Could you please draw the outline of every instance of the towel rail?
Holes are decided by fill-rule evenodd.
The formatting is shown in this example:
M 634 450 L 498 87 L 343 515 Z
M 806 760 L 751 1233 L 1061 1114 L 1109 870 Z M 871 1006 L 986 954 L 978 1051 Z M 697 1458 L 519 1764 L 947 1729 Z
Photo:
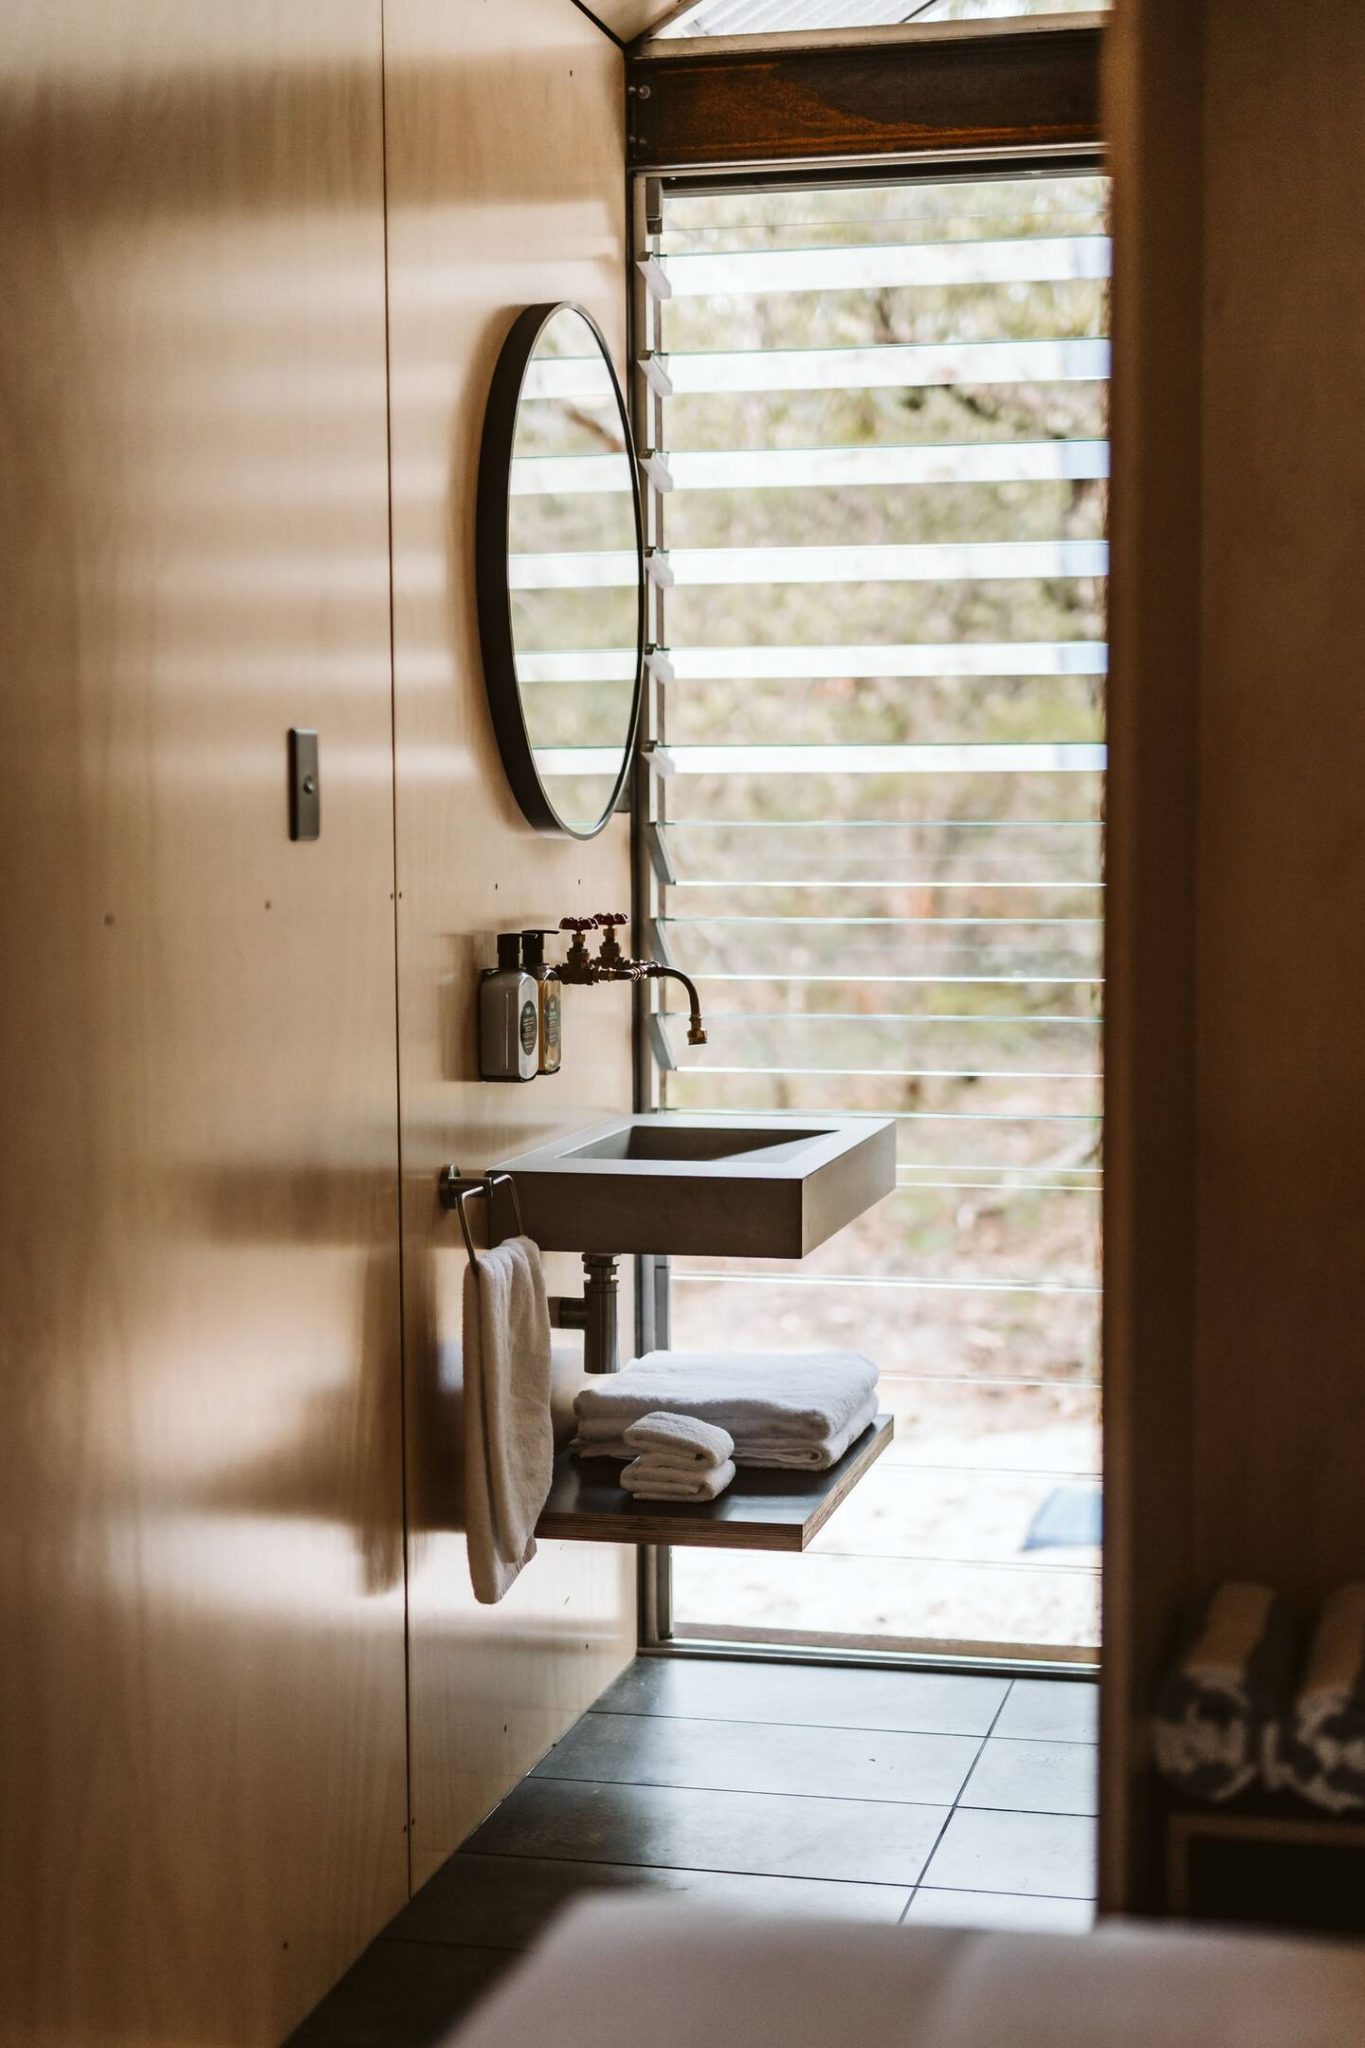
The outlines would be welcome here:
M 619 1368 L 617 1255 L 583 1253 L 585 1284 L 583 1296 L 549 1296 L 548 1307 L 552 1327 L 578 1331 L 584 1334 L 584 1369 L 590 1373 L 616 1372 Z M 487 1200 L 490 1244 L 495 1241 L 493 1229 L 493 1196 L 504 1185 L 510 1190 L 517 1234 L 526 1235 L 514 1176 L 496 1169 L 479 1176 L 464 1176 L 453 1163 L 443 1168 L 438 1178 L 438 1198 L 443 1209 L 457 1213 L 471 1267 L 478 1258 L 465 1204 L 479 1194 Z
M 438 1198 L 443 1209 L 457 1213 L 470 1263 L 475 1264 L 477 1252 L 470 1227 L 466 1204 L 476 1196 L 482 1195 L 487 1203 L 489 1244 L 494 1241 L 493 1230 L 494 1194 L 504 1184 L 510 1191 L 517 1235 L 525 1234 L 515 1180 L 510 1174 L 492 1171 L 476 1177 L 462 1175 L 455 1164 L 443 1167 L 438 1180 Z

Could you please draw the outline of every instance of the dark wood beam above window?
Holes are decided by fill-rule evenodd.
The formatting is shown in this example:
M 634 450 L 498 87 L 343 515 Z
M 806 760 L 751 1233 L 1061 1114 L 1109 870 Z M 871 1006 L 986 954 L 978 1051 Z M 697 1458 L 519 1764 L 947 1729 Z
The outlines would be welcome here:
M 802 37 L 780 47 L 760 37 L 713 47 L 676 42 L 645 50 L 629 64 L 629 161 L 633 167 L 663 170 L 871 158 L 925 151 L 1055 150 L 1098 146 L 1100 139 L 1100 26 L 1088 16 L 1076 26 L 995 25 L 966 34 L 961 27 Z

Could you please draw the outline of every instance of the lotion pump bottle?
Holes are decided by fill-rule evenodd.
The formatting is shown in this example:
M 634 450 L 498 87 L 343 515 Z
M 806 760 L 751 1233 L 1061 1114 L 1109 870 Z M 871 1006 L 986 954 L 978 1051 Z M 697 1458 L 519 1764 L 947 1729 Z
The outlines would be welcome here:
M 539 1073 L 552 1074 L 559 1070 L 561 1061 L 562 983 L 558 968 L 544 960 L 544 939 L 551 934 L 541 929 L 531 929 L 522 932 L 522 965 L 537 985 L 539 1021 Z
M 511 932 L 497 935 L 498 967 L 484 971 L 479 990 L 480 1074 L 487 1081 L 533 1081 L 539 1070 L 540 1040 L 540 1003 L 537 983 L 521 966 L 521 933 Z

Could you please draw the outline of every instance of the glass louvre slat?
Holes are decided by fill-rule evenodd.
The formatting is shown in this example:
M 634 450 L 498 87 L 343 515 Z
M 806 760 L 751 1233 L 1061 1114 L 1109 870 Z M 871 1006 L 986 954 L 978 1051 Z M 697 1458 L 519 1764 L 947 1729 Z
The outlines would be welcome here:
M 1108 442 L 1078 439 L 1048 442 L 984 442 L 948 446 L 934 443 L 860 449 L 672 452 L 668 460 L 676 491 L 800 489 L 891 484 L 915 487 L 961 483 L 1003 483 L 1104 480 L 1110 475 Z
M 1098 1341 L 1099 999 L 1102 983 L 1103 625 L 1107 246 L 1099 178 L 1004 179 L 958 185 L 664 196 L 665 267 L 674 295 L 656 305 L 649 341 L 673 388 L 650 414 L 675 487 L 662 512 L 672 582 L 658 611 L 669 667 L 656 692 L 652 921 L 660 947 L 701 984 L 711 1044 L 689 1048 L 677 991 L 659 995 L 659 1098 L 668 1107 L 799 1119 L 828 1112 L 887 1118 L 896 1132 L 896 1191 L 795 1270 L 740 1261 L 674 1261 L 673 1342 L 681 1348 L 864 1347 L 881 1362 L 901 1422 L 896 1457 L 971 1476 L 965 1518 L 1013 1515 L 989 1541 L 991 1572 L 1024 1590 L 999 1609 L 989 1641 L 1094 1643 L 1092 1571 L 1010 1556 L 1055 1473 L 1093 1472 Z M 889 1465 L 881 1482 L 898 1534 L 889 1549 L 854 1529 L 843 1565 L 891 1556 L 959 1572 L 974 1550 L 946 1521 L 956 1480 L 928 1488 L 922 1521 Z M 567 631 L 538 657 L 547 687 L 591 659 Z M 675 1601 L 675 1617 L 731 1621 L 737 1604 L 712 1580 L 702 1608 Z M 1085 1599 L 1060 1621 L 1041 1588 L 1073 1576 Z M 903 1591 L 870 1634 L 915 1636 Z M 980 1635 L 966 1608 L 944 1635 Z
M 883 484 L 915 486 L 974 482 L 997 483 L 1061 480 L 1104 480 L 1110 475 L 1108 442 L 1078 439 L 1041 442 L 986 442 L 957 445 L 915 444 L 899 447 L 750 451 L 669 452 L 668 465 L 674 491 L 804 489 Z M 509 493 L 518 496 L 624 493 L 630 486 L 619 459 L 611 456 L 516 457 L 510 465 Z
M 1103 771 L 1107 758 L 1106 747 L 1090 743 L 1025 742 L 1016 744 L 848 746 L 806 744 L 794 746 L 670 746 L 659 750 L 660 772 L 674 776 L 749 775 L 763 776 L 951 774 L 956 773 L 1002 775 L 1054 773 L 1072 774 Z
M 1080 641 L 1043 643 L 852 646 L 737 646 L 680 648 L 668 651 L 676 680 L 699 680 L 941 677 L 1102 676 L 1107 667 L 1103 643 Z M 518 679 L 522 684 L 592 680 L 629 680 L 635 669 L 633 648 L 518 652 Z
M 1105 280 L 1110 272 L 1110 244 L 1104 235 L 1047 237 L 1039 235 L 1006 240 L 948 241 L 788 250 L 779 248 L 730 254 L 693 254 L 668 257 L 666 270 L 673 298 L 752 296 L 776 293 L 875 291 L 908 287 L 1052 283 L 1074 280 Z
M 662 1012 L 674 1063 L 693 1073 L 712 1071 L 877 1073 L 917 1079 L 937 1079 L 1095 1082 L 1099 1072 L 1099 1033 L 1092 1019 L 1038 1022 L 1018 1017 L 916 1018 L 882 1014 L 782 1014 L 717 1015 L 713 1005 L 707 1004 L 708 1047 L 704 1053 L 686 1045 L 687 1014 L 682 1011 Z
M 683 647 L 668 650 L 676 682 L 787 680 L 914 676 L 1104 676 L 1105 652 L 1097 641 L 1049 641 L 1040 645 L 984 645 L 889 647 Z M 538 653 L 517 651 L 518 682 L 627 682 L 634 673 L 634 647 L 566 647 Z M 713 819 L 697 819 L 705 826 Z
M 1103 676 L 1107 670 L 1107 653 L 1103 642 L 1079 640 L 848 645 L 812 643 L 797 645 L 680 646 L 669 650 L 675 676 L 680 682 L 715 679 L 831 679 L 935 677 L 994 677 L 1064 675 Z
M 1033 1082 L 1093 1082 L 1097 1077 L 1094 1071 L 995 1069 L 979 1067 L 933 1068 L 911 1068 L 840 1066 L 811 1066 L 785 1063 L 780 1071 L 786 1076 L 831 1076 L 846 1075 L 850 1078 L 883 1078 L 893 1080 L 943 1080 L 979 1082 L 997 1080 Z M 768 1066 L 751 1064 L 727 1065 L 706 1061 L 689 1063 L 689 1073 L 735 1075 L 772 1072 Z
M 764 396 L 807 390 L 844 391 L 953 385 L 984 387 L 1103 381 L 1110 372 L 1110 344 L 1100 337 L 1084 336 L 1051 340 L 912 343 L 808 349 L 697 350 L 665 352 L 663 360 L 676 395 L 746 393 Z
M 658 918 L 656 922 L 662 926 L 680 927 L 694 925 L 710 928 L 729 925 L 865 926 L 921 927 L 1008 926 L 1012 929 L 1024 929 L 1036 926 L 1100 926 L 1103 920 L 1096 918 L 1056 917 L 1023 919 L 980 916 L 963 917 L 813 916 L 802 914 L 719 914 L 701 917 L 671 915 Z
M 859 245 L 867 228 L 875 226 L 879 243 L 923 244 L 923 224 L 889 213 L 871 221 L 790 222 L 784 225 L 783 242 L 788 251 Z M 767 249 L 772 230 L 760 221 L 735 221 L 727 227 L 670 232 L 661 254 L 666 261 L 697 255 L 734 255 Z M 966 206 L 941 215 L 935 223 L 938 241 L 980 241 L 988 238 L 994 222 L 988 211 Z M 1094 210 L 1082 206 L 1053 213 L 1038 225 L 1052 235 L 1089 236 L 1095 234 L 1098 222 Z
M 879 819 L 875 818 L 741 819 L 676 815 L 659 823 L 659 830 L 736 832 L 749 831 L 764 833 L 825 830 L 842 832 L 883 831 L 909 832 L 933 830 L 1003 833 L 1018 831 L 1048 832 L 1075 831 L 1098 834 L 1097 822 L 1090 819 L 1017 819 L 917 818 Z
M 964 1280 L 923 1279 L 909 1276 L 791 1273 L 778 1276 L 759 1273 L 732 1273 L 711 1269 L 696 1269 L 687 1274 L 689 1280 L 722 1284 L 829 1288 L 838 1287 L 871 1286 L 902 1290 L 933 1290 L 955 1292 L 1002 1292 L 1035 1295 L 1066 1294 L 1099 1294 L 1099 1286 L 1053 1281 L 1023 1282 L 987 1280 L 978 1277 Z
M 915 581 L 1086 578 L 1107 574 L 1107 544 L 1096 540 L 968 543 L 958 542 L 848 547 L 671 548 L 668 559 L 676 584 L 700 587 L 743 584 L 900 582 Z M 584 549 L 562 553 L 508 554 L 508 588 L 523 590 L 629 587 L 636 581 L 637 567 L 633 555 Z
M 821 1111 L 842 1115 L 862 1115 L 906 1125 L 964 1126 L 997 1125 L 1024 1126 L 1097 1124 L 1100 1112 L 1041 1112 L 1031 1109 L 1009 1112 L 977 1112 L 921 1110 L 901 1111 L 881 1106 L 869 1107 L 857 1102 L 814 1102 L 807 1100 L 789 1114 L 800 1115 Z M 717 1100 L 712 1106 L 729 1113 L 768 1115 L 780 1113 L 777 1105 L 751 1101 Z M 782 1082 L 811 1078 L 786 1072 L 769 1078 Z M 686 1085 L 694 1077 L 682 1071 L 675 1078 L 683 1085 L 679 1094 L 686 1093 Z M 697 1109 L 707 1106 L 696 1101 L 680 1101 L 678 1107 Z M 841 1076 L 850 1083 L 849 1094 L 856 1075 Z M 746 1087 L 746 1096 L 755 1091 Z
M 838 583 L 1070 578 L 1101 577 L 1108 572 L 1107 544 L 1097 540 L 1041 541 L 811 547 L 671 548 L 668 559 L 678 585 L 813 583 Z
M 1067 889 L 1098 890 L 1105 884 L 1088 879 L 1068 878 L 1027 881 L 989 877 L 964 878 L 866 877 L 842 878 L 785 877 L 773 878 L 700 876 L 680 879 L 668 886 L 678 890 L 722 890 L 731 894 L 763 889 L 838 891 L 884 889 L 905 892 L 925 890 L 1037 891 Z
M 765 1022 L 806 1026 L 833 1023 L 843 1026 L 895 1024 L 902 1033 L 907 1026 L 1064 1027 L 1068 1029 L 1098 1030 L 1102 1020 L 1097 1016 L 1069 1016 L 1058 1014 L 1019 1015 L 977 1014 L 955 1012 L 915 1014 L 910 1012 L 827 1011 L 795 1010 L 782 1011 L 726 1010 L 710 1005 L 707 1014 L 708 1028 L 723 1030 L 728 1024 L 750 1025 Z M 685 1024 L 689 1017 L 688 1009 L 663 1005 L 658 1014 L 667 1021 Z

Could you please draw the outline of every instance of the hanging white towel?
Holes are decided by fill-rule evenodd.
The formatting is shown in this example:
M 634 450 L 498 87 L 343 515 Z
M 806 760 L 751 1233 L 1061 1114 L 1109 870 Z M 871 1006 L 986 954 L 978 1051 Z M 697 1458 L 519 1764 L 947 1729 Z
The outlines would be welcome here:
M 688 1415 L 654 1412 L 628 1426 L 623 1433 L 623 1441 L 629 1455 L 648 1453 L 656 1464 L 675 1463 L 680 1469 L 694 1471 L 716 1469 L 730 1459 L 734 1449 L 733 1438 L 723 1429 Z
M 535 1552 L 534 1529 L 549 1492 L 553 1471 L 554 1445 L 550 1406 L 551 1350 L 549 1315 L 539 1249 L 530 1239 L 519 1236 L 478 1254 L 466 1273 L 464 1296 L 465 1517 L 470 1574 L 476 1599 L 488 1605 L 499 1601 Z

